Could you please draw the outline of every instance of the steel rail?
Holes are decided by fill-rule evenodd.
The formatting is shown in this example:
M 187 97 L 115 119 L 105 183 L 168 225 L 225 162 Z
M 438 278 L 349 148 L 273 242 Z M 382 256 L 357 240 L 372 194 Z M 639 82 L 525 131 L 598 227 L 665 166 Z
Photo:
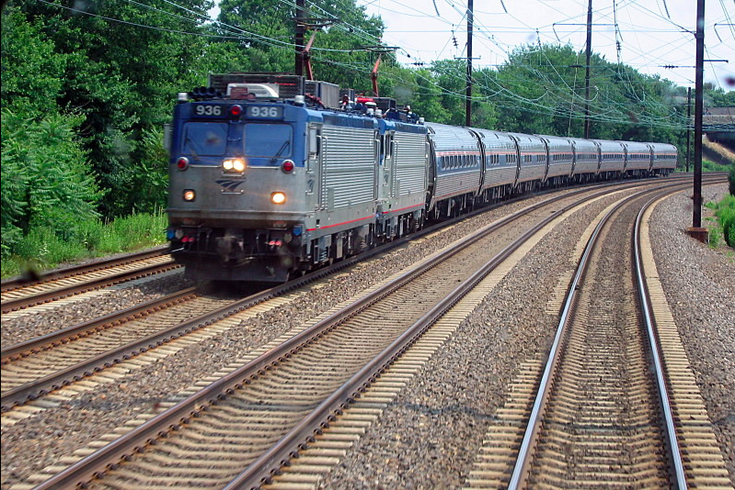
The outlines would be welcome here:
M 633 240 L 635 255 L 635 273 L 637 282 L 640 304 L 643 311 L 643 318 L 646 326 L 646 330 L 656 378 L 660 405 L 664 417 L 670 458 L 673 466 L 677 489 L 684 490 L 688 488 L 682 456 L 676 435 L 676 430 L 673 413 L 666 384 L 665 367 L 660 354 L 661 347 L 658 338 L 655 322 L 651 308 L 651 301 L 646 280 L 644 276 L 645 271 L 642 262 L 641 237 L 641 224 L 644 213 L 657 198 L 653 198 L 645 204 L 636 217 Z
M 170 262 L 165 264 L 157 264 L 151 265 L 132 271 L 128 271 L 71 286 L 66 288 L 44 292 L 12 300 L 8 300 L 2 303 L 1 308 L 2 313 L 7 313 L 56 300 L 98 289 L 114 284 L 131 280 L 138 278 L 157 274 L 182 267 L 174 262 Z
M 192 287 L 129 308 L 38 337 L 14 344 L 0 350 L 0 357 L 3 366 L 14 360 L 38 352 L 52 348 L 68 340 L 75 340 L 85 336 L 90 335 L 119 324 L 179 302 L 193 296 L 198 288 Z
M 123 265 L 145 259 L 168 254 L 170 247 L 167 245 L 148 250 L 136 252 L 112 258 L 108 257 L 89 263 L 60 268 L 45 272 L 38 273 L 39 279 L 31 279 L 21 276 L 2 280 L 0 289 L 3 293 L 21 288 L 79 275 L 109 268 L 112 266 Z

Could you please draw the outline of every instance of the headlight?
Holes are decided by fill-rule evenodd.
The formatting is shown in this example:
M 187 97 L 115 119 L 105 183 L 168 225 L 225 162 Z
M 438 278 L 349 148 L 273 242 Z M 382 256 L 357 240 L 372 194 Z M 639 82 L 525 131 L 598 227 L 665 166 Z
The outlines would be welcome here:
M 225 172 L 237 172 L 242 173 L 246 168 L 246 164 L 244 159 L 238 158 L 233 159 L 227 159 L 222 162 L 222 167 Z
M 185 189 L 183 192 L 183 200 L 189 202 L 190 202 L 194 201 L 196 197 L 196 192 L 192 189 Z
M 285 193 L 278 191 L 271 193 L 271 202 L 278 205 L 280 204 L 284 204 L 286 201 L 286 197 Z

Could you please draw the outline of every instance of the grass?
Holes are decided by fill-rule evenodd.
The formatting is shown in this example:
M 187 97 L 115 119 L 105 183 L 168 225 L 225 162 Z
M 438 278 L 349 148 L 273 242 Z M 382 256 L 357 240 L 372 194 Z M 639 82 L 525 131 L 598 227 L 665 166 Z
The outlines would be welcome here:
M 702 168 L 703 172 L 729 172 L 732 166 L 730 165 L 726 165 L 718 164 L 714 162 L 707 160 L 702 160 Z
M 165 213 L 152 214 L 136 214 L 107 223 L 97 220 L 79 223 L 69 238 L 61 238 L 53 230 L 45 228 L 34 229 L 15 246 L 12 254 L 3 257 L 1 265 L 2 278 L 13 277 L 29 270 L 40 272 L 54 268 L 60 265 L 118 253 L 130 252 L 166 243 L 165 230 L 168 222 Z
M 724 165 L 713 162 L 712 161 L 703 159 L 702 162 L 702 172 L 729 172 L 734 165 Z M 680 166 L 675 169 L 676 172 L 687 172 L 684 164 L 680 163 Z M 690 162 L 690 167 L 689 171 L 691 174 L 694 170 L 693 166 L 693 162 Z

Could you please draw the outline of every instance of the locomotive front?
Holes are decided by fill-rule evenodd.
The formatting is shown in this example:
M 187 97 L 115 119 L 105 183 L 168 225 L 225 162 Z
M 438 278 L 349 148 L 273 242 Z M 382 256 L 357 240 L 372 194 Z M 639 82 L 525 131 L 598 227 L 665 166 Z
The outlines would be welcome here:
M 187 94 L 182 94 L 175 110 L 171 143 L 170 178 L 168 205 L 169 224 L 168 233 L 174 259 L 186 267 L 186 276 L 196 280 L 214 280 L 270 282 L 284 282 L 301 261 L 303 250 L 301 239 L 305 229 L 305 126 L 308 112 L 302 104 L 279 102 L 269 86 L 259 85 L 256 99 L 254 87 L 235 87 L 227 97 L 216 94 L 189 103 Z

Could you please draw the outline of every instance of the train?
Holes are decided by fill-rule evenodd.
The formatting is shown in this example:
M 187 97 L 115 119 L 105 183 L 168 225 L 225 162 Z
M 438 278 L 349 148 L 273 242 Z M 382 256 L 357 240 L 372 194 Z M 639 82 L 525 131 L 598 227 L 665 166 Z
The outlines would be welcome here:
M 677 147 L 664 143 L 602 140 L 502 132 L 482 128 L 453 126 L 425 121 L 407 107 L 398 107 L 394 99 L 361 96 L 333 84 L 308 80 L 296 75 L 238 73 L 209 75 L 209 86 L 179 94 L 167 140 L 170 156 L 167 236 L 173 259 L 185 267 L 185 276 L 194 280 L 237 281 L 276 284 L 411 233 L 435 221 L 450 218 L 519 193 L 623 177 L 666 176 L 677 167 Z

